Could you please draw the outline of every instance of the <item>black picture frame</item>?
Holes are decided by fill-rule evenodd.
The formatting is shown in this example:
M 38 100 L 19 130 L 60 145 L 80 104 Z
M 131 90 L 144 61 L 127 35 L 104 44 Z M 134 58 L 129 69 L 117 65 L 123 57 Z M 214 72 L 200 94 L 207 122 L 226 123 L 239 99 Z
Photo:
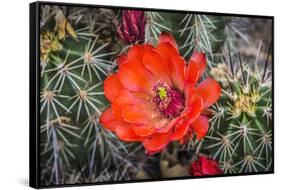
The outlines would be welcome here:
M 266 174 L 273 174 L 274 172 L 274 122 L 274 17 L 272 16 L 240 14 L 227 13 L 207 12 L 196 11 L 176 10 L 148 8 L 125 7 L 121 6 L 97 5 L 88 4 L 66 3 L 42 1 L 38 1 L 30 4 L 29 7 L 29 44 L 30 52 L 29 57 L 30 63 L 29 67 L 30 72 L 29 85 L 30 86 L 29 93 L 29 134 L 29 185 L 34 188 L 50 188 L 59 187 L 82 186 L 94 185 L 115 184 L 158 181 L 175 180 L 195 179 L 202 178 L 227 177 Z M 271 51 L 272 57 L 272 125 L 272 169 L 271 171 L 252 173 L 231 174 L 227 174 L 216 176 L 188 177 L 158 178 L 160 179 L 148 179 L 124 181 L 113 181 L 93 183 L 66 184 L 60 185 L 51 185 L 45 186 L 40 184 L 40 108 L 40 5 L 51 5 L 75 7 L 89 7 L 98 8 L 121 9 L 135 10 L 152 11 L 166 12 L 199 14 L 223 16 L 248 17 L 251 18 L 264 18 L 272 20 L 272 47 Z

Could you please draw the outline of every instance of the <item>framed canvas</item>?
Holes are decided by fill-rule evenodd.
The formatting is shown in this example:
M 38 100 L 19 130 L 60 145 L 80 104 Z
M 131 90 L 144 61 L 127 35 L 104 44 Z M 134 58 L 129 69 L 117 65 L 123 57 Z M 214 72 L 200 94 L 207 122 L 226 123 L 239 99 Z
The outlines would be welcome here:
M 36 188 L 83 185 L 121 183 L 245 175 L 274 173 L 274 116 L 273 112 L 274 28 L 274 20 L 273 16 L 246 15 L 176 10 L 168 10 L 47 2 L 30 3 L 30 186 Z

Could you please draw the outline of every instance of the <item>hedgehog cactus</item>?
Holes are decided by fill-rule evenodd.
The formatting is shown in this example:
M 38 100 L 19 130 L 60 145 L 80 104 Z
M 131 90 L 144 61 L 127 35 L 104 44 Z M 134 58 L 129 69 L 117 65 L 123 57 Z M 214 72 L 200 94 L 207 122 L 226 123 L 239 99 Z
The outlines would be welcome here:
M 256 60 L 245 63 L 239 53 L 235 56 L 231 51 L 221 51 L 225 39 L 224 29 L 226 20 L 218 16 L 148 11 L 126 12 L 111 9 L 56 6 L 42 5 L 40 21 L 40 65 L 41 69 L 40 116 L 40 153 L 41 181 L 42 185 L 49 185 L 130 180 L 148 178 L 185 176 L 192 175 L 189 171 L 192 162 L 196 160 L 212 165 L 218 161 L 224 173 L 259 172 L 272 170 L 272 90 L 270 64 L 271 59 L 270 48 L 264 63 L 258 54 Z M 136 46 L 157 46 L 163 32 L 174 38 L 172 45 L 176 47 L 177 55 L 181 66 L 174 66 L 179 74 L 188 67 L 188 61 L 194 52 L 201 51 L 200 55 L 207 58 L 207 66 L 200 83 L 210 76 L 220 83 L 222 97 L 211 107 L 202 107 L 202 116 L 209 117 L 209 129 L 206 137 L 207 127 L 201 139 L 191 135 L 192 130 L 188 131 L 187 141 L 183 138 L 175 140 L 171 139 L 169 144 L 156 151 L 152 151 L 155 155 L 146 154 L 140 140 L 136 142 L 124 142 L 109 130 L 101 126 L 101 115 L 111 106 L 105 95 L 104 83 L 106 78 L 114 73 L 120 72 L 119 65 L 127 51 Z M 154 89 L 159 98 L 153 100 L 159 105 L 167 97 L 169 92 L 175 94 L 178 89 L 169 87 L 164 83 L 159 83 Z M 179 101 L 175 103 L 181 105 L 185 97 L 181 94 L 176 94 Z M 170 64 L 162 75 L 169 78 Z M 221 64 L 218 59 L 225 54 L 228 58 L 228 65 L 224 58 Z M 172 52 L 167 52 L 160 56 L 169 59 Z M 117 84 L 113 83 L 107 91 L 114 91 Z M 176 111 L 172 115 L 167 112 L 165 118 L 180 114 Z M 195 164 L 197 170 L 201 164 Z M 139 22 L 137 16 L 142 16 Z M 135 51 L 134 57 L 139 57 Z M 216 164 L 217 171 L 221 172 Z M 203 155 L 205 160 L 200 159 Z
M 212 155 L 214 159 L 218 159 L 225 173 L 259 172 L 264 171 L 271 170 L 272 164 L 272 112 L 272 93 L 270 73 L 268 66 L 270 52 L 268 52 L 264 68 L 259 68 L 257 63 L 246 63 L 242 62 L 239 52 L 235 61 L 229 52 L 230 71 L 225 70 L 227 65 L 220 64 L 213 68 L 211 72 L 217 78 L 218 78 L 224 87 L 223 94 L 221 98 L 213 108 L 213 114 L 211 126 L 208 136 L 205 139 L 202 149 Z M 256 61 L 259 61 L 257 56 Z
M 106 173 L 105 166 L 116 165 L 120 165 L 120 161 L 124 161 L 123 154 L 127 153 L 127 147 L 120 142 L 115 136 L 99 127 L 98 120 L 101 113 L 107 103 L 104 97 L 102 87 L 102 82 L 107 75 L 113 70 L 114 66 L 112 56 L 116 53 L 109 50 L 108 43 L 101 40 L 99 38 L 78 28 L 73 29 L 71 25 L 58 7 L 53 7 L 50 9 L 57 12 L 54 19 L 45 20 L 44 22 L 48 27 L 42 25 L 41 40 L 41 101 L 41 137 L 42 173 L 45 179 L 45 173 L 51 181 L 44 184 L 62 184 L 67 174 L 63 174 L 76 163 L 81 167 L 73 168 L 72 172 L 78 171 L 87 173 L 89 180 L 94 173 Z M 99 159 L 96 155 L 101 155 L 106 158 L 98 163 L 103 165 L 94 165 L 94 160 Z M 42 11 L 44 11 L 51 7 L 46 6 Z M 89 157 L 84 157 L 85 153 L 89 154 Z M 54 22 L 55 27 L 49 27 Z

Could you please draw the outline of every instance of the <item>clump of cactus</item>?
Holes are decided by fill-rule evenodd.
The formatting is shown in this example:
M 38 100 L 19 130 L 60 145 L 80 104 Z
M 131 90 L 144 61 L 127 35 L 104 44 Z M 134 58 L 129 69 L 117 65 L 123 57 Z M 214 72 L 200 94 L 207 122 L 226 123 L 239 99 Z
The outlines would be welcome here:
M 115 9 L 70 7 L 62 6 L 41 5 L 40 30 L 40 64 L 41 68 L 40 121 L 40 153 L 41 185 L 50 185 L 118 181 L 138 179 L 148 179 L 189 176 L 192 163 L 197 159 L 213 163 L 218 161 L 224 173 L 262 172 L 272 170 L 272 120 L 271 47 L 268 43 L 264 43 L 269 50 L 264 53 L 259 42 L 255 58 L 243 54 L 235 49 L 243 40 L 247 39 L 247 46 L 250 40 L 244 36 L 239 38 L 236 34 L 243 34 L 237 30 L 233 33 L 234 22 L 232 18 L 224 19 L 218 16 L 147 11 L 124 11 Z M 137 142 L 124 142 L 100 124 L 100 116 L 111 105 L 104 93 L 103 85 L 106 78 L 119 69 L 118 62 L 122 54 L 135 44 L 156 44 L 161 32 L 169 32 L 176 40 L 179 47 L 179 51 L 187 61 L 193 52 L 197 51 L 204 52 L 207 58 L 207 72 L 203 74 L 203 79 L 210 75 L 221 84 L 222 92 L 221 98 L 215 105 L 203 111 L 209 118 L 209 128 L 207 136 L 201 140 L 191 137 L 189 141 L 173 142 L 158 154 L 148 155 L 142 145 Z
M 117 165 L 116 170 L 127 170 L 121 165 L 130 157 L 124 157 L 128 152 L 129 147 L 121 142 L 112 134 L 99 126 L 99 116 L 107 103 L 104 97 L 102 87 L 102 81 L 114 68 L 113 56 L 117 53 L 109 49 L 109 43 L 99 38 L 99 36 L 94 34 L 80 26 L 76 28 L 69 22 L 60 7 L 43 6 L 42 9 L 42 17 L 47 11 L 51 12 L 41 21 L 45 24 L 41 26 L 41 94 L 40 98 L 41 106 L 41 157 L 42 179 L 45 184 L 63 184 L 70 174 L 77 177 L 77 182 L 83 178 L 82 182 L 89 182 L 93 179 L 97 181 L 102 181 L 97 174 L 109 175 L 112 165 Z
M 272 118 L 272 84 L 271 71 L 268 65 L 270 57 L 270 48 L 262 68 L 259 63 L 260 49 L 254 62 L 247 62 L 243 60 L 239 52 L 234 54 L 232 50 L 228 49 L 229 53 L 227 62 L 228 66 L 221 64 L 213 68 L 213 73 L 214 77 L 218 77 L 221 81 L 224 88 L 223 95 L 213 108 L 213 114 L 210 131 L 203 143 L 203 149 L 211 154 L 214 158 L 219 160 L 225 173 L 246 173 L 267 171 L 272 169 Z

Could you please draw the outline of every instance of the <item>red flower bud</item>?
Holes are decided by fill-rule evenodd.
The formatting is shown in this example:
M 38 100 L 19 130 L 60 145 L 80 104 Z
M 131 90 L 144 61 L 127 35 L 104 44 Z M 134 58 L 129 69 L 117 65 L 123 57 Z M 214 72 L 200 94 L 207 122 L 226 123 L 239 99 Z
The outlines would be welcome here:
M 190 174 L 193 176 L 198 176 L 215 175 L 222 174 L 223 172 L 219 166 L 218 162 L 217 161 L 212 159 L 205 156 L 200 156 L 197 160 L 192 163 L 190 169 Z
M 140 43 L 144 42 L 145 36 L 145 30 L 146 20 L 145 15 L 143 11 L 129 10 L 124 10 L 122 13 L 122 23 L 119 25 L 117 30 L 119 35 L 122 40 L 128 43 Z

